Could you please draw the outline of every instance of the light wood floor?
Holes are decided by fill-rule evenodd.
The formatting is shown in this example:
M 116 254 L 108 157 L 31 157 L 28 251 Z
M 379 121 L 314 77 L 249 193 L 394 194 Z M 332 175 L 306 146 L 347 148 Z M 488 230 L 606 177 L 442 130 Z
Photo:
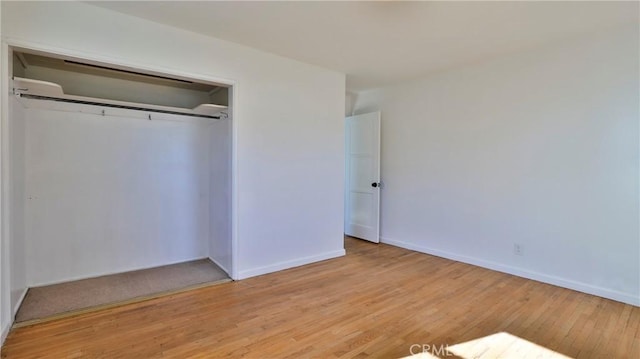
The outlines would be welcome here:
M 346 239 L 347 256 L 272 274 L 224 284 L 14 330 L 10 334 L 2 351 L 2 358 L 102 358 L 199 357 L 298 358 L 369 357 L 392 358 L 409 356 L 412 345 L 454 345 L 503 332 L 567 356 L 581 358 L 640 358 L 640 308 L 484 269 L 382 244 L 376 245 L 353 239 Z

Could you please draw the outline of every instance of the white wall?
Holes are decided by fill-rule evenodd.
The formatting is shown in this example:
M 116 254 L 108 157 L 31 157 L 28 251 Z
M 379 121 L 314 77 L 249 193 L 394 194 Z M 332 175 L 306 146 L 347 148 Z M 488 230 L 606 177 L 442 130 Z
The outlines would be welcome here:
M 9 275 L 9 232 L 7 229 L 8 216 L 5 215 L 9 202 L 9 197 L 5 190 L 8 186 L 6 178 L 1 178 L 0 189 L 0 268 L 0 345 L 3 344 L 13 320 L 11 313 L 11 302 L 10 298 L 11 286 Z M 0 155 L 0 170 L 4 172 L 8 167 L 9 151 L 8 140 L 9 136 L 7 128 L 9 112 L 8 109 L 8 91 L 0 91 L 0 115 L 3 119 L 0 122 L 0 148 L 3 152 Z M 0 48 L 0 54 L 3 60 L 0 63 L 0 88 L 8 88 L 8 80 L 7 76 L 13 56 L 5 45 Z M 2 4 L 0 2 L 0 36 L 4 36 L 3 28 L 4 26 Z M 3 59 L 11 57 L 9 61 Z
M 357 98 L 356 113 L 382 110 L 382 178 L 386 186 L 382 192 L 381 235 L 384 242 L 516 274 L 634 304 L 640 306 L 639 179 L 639 73 L 638 24 L 626 28 L 577 39 L 573 42 L 512 56 L 402 84 L 360 93 Z M 523 256 L 514 255 L 514 243 L 522 244 Z
M 344 75 L 227 42 L 102 9 L 83 3 L 69 2 L 41 3 L 19 2 L 2 2 L 2 35 L 3 41 L 119 65 L 125 65 L 178 75 L 225 79 L 234 83 L 234 198 L 236 250 L 234 277 L 243 278 L 344 254 L 342 233 L 343 223 L 343 152 Z
M 357 93 L 350 92 L 346 92 L 345 99 L 345 117 L 352 116 L 353 114 L 355 104 L 357 100 Z
M 11 253 L 10 259 L 11 295 L 11 309 L 14 314 L 27 290 L 26 246 L 25 227 L 25 202 L 26 198 L 25 185 L 25 175 L 26 155 L 25 151 L 26 129 L 26 115 L 22 105 L 12 96 L 9 103 L 9 134 L 11 139 L 10 144 L 10 159 L 11 187 L 9 194 L 10 243 Z
M 232 263 L 231 232 L 231 159 L 232 118 L 216 121 L 210 128 L 210 167 L 210 205 L 209 216 L 210 236 L 208 257 L 227 272 L 231 273 Z
M 167 120 L 147 120 L 145 114 L 132 118 L 137 111 L 106 109 L 107 116 L 75 112 L 80 109 L 97 111 L 90 106 L 27 100 L 31 107 L 26 110 L 26 264 L 29 287 L 204 258 L 208 256 L 209 224 L 209 157 L 210 139 L 207 121 L 195 121 L 184 116 L 153 114 L 151 118 Z

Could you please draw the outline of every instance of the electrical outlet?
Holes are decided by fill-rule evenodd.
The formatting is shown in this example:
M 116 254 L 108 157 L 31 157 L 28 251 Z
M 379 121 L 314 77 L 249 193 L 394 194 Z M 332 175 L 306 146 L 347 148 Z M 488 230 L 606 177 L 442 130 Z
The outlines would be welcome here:
M 523 247 L 522 245 L 518 243 L 514 243 L 514 245 L 513 250 L 515 255 L 519 255 L 522 256 L 523 254 Z

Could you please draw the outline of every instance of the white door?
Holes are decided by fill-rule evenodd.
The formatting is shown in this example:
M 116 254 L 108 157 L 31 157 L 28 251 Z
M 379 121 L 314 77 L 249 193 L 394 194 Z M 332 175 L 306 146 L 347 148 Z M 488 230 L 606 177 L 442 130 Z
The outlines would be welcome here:
M 379 242 L 379 209 L 380 187 L 380 112 L 366 114 L 347 117 L 345 133 L 346 140 L 345 147 L 346 162 L 345 225 L 345 234 L 377 243 Z

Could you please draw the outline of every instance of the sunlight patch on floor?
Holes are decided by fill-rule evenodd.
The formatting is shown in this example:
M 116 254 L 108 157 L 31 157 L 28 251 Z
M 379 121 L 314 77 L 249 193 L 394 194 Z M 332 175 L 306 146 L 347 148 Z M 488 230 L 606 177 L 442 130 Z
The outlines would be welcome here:
M 455 358 L 474 359 L 507 358 L 556 359 L 571 359 L 569 357 L 534 343 L 505 332 L 501 332 L 492 335 L 453 345 L 446 346 L 440 345 L 440 346 L 424 344 L 414 344 L 410 349 L 412 355 L 404 358 L 419 359 L 443 359 L 448 357 Z

